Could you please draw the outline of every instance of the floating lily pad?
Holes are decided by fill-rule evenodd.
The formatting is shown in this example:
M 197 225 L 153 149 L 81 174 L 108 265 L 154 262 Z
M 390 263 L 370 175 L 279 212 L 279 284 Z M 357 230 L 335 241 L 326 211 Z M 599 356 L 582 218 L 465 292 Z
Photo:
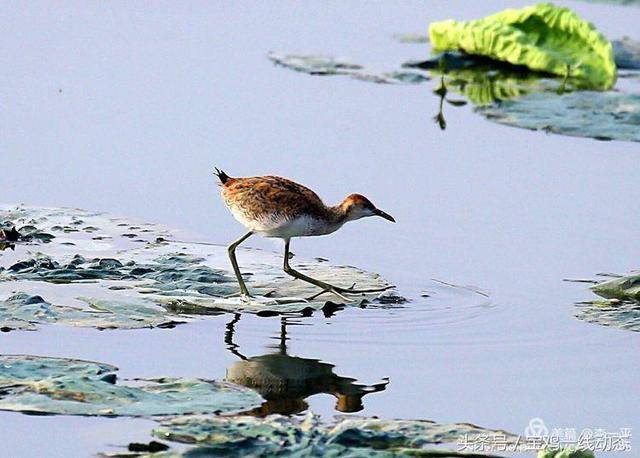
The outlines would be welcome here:
M 18 229 L 10 223 L 4 222 L 6 223 L 0 223 L 0 243 L 39 241 L 46 243 L 50 242 L 55 236 L 51 234 L 40 231 L 35 227 L 31 225 L 24 226 Z
M 136 300 L 132 299 L 122 302 L 118 301 L 79 297 L 72 301 L 83 305 L 73 306 L 54 305 L 44 300 L 41 296 L 19 292 L 0 302 L 0 329 L 6 331 L 17 329 L 28 330 L 34 330 L 37 324 L 55 323 L 74 326 L 87 327 L 95 327 L 99 329 L 132 329 L 146 327 L 172 327 L 186 320 L 170 314 L 163 308 L 143 299 Z
M 608 326 L 630 331 L 640 332 L 640 274 L 634 273 L 626 276 L 615 276 L 611 274 L 600 274 L 614 279 L 599 282 L 590 280 L 572 280 L 583 282 L 594 283 L 590 290 L 604 299 L 580 302 L 576 304 L 578 311 L 576 317 L 587 322 Z
M 469 440 L 481 437 L 485 440 L 489 437 L 507 443 L 514 444 L 518 437 L 504 431 L 489 430 L 469 424 L 455 424 L 445 425 L 427 421 L 387 420 L 351 417 L 341 419 L 331 425 L 322 425 L 317 416 L 309 414 L 303 420 L 279 415 L 272 415 L 262 419 L 251 417 L 185 417 L 165 420 L 153 433 L 161 439 L 198 445 L 185 451 L 183 456 L 270 456 L 274 455 L 303 457 L 314 456 L 354 457 L 433 456 L 468 456 L 467 454 L 435 446 L 439 444 L 452 444 L 465 437 Z M 478 457 L 486 455 L 473 454 Z
M 260 396 L 251 390 L 227 383 L 195 379 L 165 377 L 153 379 L 138 379 L 117 384 L 116 375 L 117 367 L 105 364 L 71 359 L 18 355 L 0 355 L 0 409 L 30 413 L 80 415 L 99 416 L 148 416 L 224 412 L 234 412 L 258 406 L 263 402 Z
M 397 33 L 393 35 L 393 38 L 399 42 L 404 43 L 415 43 L 420 44 L 429 42 L 429 36 L 424 34 L 418 33 Z
M 268 58 L 275 64 L 295 71 L 312 75 L 346 75 L 358 80 L 367 81 L 382 84 L 417 84 L 430 80 L 429 76 L 423 73 L 401 70 L 397 70 L 385 72 L 379 72 L 366 68 L 362 65 L 351 63 L 344 59 L 341 59 L 326 55 L 309 55 L 295 54 L 269 53 Z
M 612 41 L 616 64 L 621 69 L 631 69 L 640 70 L 640 42 L 633 40 L 629 37 L 625 37 L 620 40 L 616 40 Z
M 560 95 L 545 93 L 535 93 L 526 95 L 513 100 L 507 100 L 488 106 L 479 107 L 477 111 L 492 121 L 512 126 L 573 136 L 588 137 L 604 140 L 613 140 L 640 141 L 640 93 L 635 94 L 608 92 L 580 91 Z
M 335 307 L 335 303 L 342 302 L 339 297 L 326 294 L 307 300 L 321 291 L 314 286 L 291 278 L 283 272 L 281 254 L 241 248 L 237 254 L 248 285 L 255 298 L 229 297 L 238 292 L 238 284 L 231 270 L 226 247 L 206 243 L 181 241 L 178 233 L 157 226 L 136 224 L 102 214 L 73 209 L 51 209 L 32 207 L 0 207 L 0 220 L 9 221 L 20 227 L 30 225 L 44 231 L 59 233 L 50 243 L 16 244 L 15 251 L 0 252 L 0 328 L 4 330 L 19 329 L 33 329 L 37 324 L 54 323 L 101 328 L 169 327 L 199 315 L 219 314 L 227 311 L 266 314 L 289 313 L 305 313 Z M 346 266 L 333 266 L 317 260 L 308 262 L 294 262 L 295 267 L 308 275 L 347 287 L 355 283 L 357 288 L 378 288 L 388 286 L 387 282 L 376 274 Z M 346 306 L 357 306 L 366 301 L 375 306 L 379 294 L 367 294 L 354 297 Z
M 640 274 L 632 273 L 632 274 L 611 279 L 597 284 L 591 287 L 593 292 L 602 297 L 609 299 L 613 298 L 623 300 L 640 300 Z

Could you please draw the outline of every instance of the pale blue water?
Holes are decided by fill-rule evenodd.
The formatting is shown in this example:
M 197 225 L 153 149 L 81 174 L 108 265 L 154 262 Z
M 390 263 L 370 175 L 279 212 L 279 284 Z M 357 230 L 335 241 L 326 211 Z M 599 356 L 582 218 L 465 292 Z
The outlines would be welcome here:
M 317 315 L 289 328 L 288 354 L 331 362 L 337 374 L 372 384 L 389 377 L 387 390 L 365 397 L 363 415 L 468 422 L 522 432 L 532 417 L 542 417 L 549 427 L 632 429 L 640 435 L 638 395 L 640 337 L 636 334 L 576 321 L 572 303 L 592 297 L 584 285 L 561 282 L 565 277 L 591 277 L 598 272 L 625 272 L 638 266 L 640 221 L 634 203 L 639 177 L 637 144 L 553 136 L 491 124 L 466 108 L 447 110 L 448 129 L 442 133 L 432 121 L 438 103 L 429 86 L 380 86 L 337 77 L 313 77 L 276 68 L 264 57 L 269 50 L 340 55 L 384 69 L 428 52 L 424 45 L 399 44 L 390 37 L 395 33 L 424 32 L 429 21 L 451 17 L 469 19 L 525 2 L 488 2 L 317 3 L 193 3 L 137 4 L 96 2 L 72 5 L 45 3 L 0 5 L 2 30 L 0 92 L 1 201 L 42 205 L 82 207 L 180 227 L 215 242 L 230 242 L 244 232 L 222 205 L 210 170 L 216 165 L 232 175 L 279 174 L 301 181 L 332 203 L 352 192 L 361 192 L 397 219 L 396 225 L 374 219 L 353 223 L 330 237 L 294 241 L 292 248 L 299 256 L 321 256 L 381 273 L 415 301 L 402 310 L 346 310 L 329 319 Z M 237 358 L 226 349 L 223 336 L 229 315 L 168 330 L 107 332 L 56 327 L 0 335 L 2 352 L 86 358 L 119 365 L 123 376 L 184 375 L 221 378 Z M 144 420 L 35 417 L 0 412 L 2 453 L 8 456 L 86 456 L 119 444 L 146 439 L 153 422 Z M 628 35 L 639 40 L 640 9 L 563 1 L 613 39 Z M 235 341 L 246 356 L 272 352 L 280 331 L 280 319 L 245 316 L 236 326 Z M 449 307 L 429 308 L 418 296 L 433 278 L 477 286 L 490 294 L 489 307 L 471 307 L 468 295 L 452 296 Z M 307 399 L 313 411 L 332 416 L 335 400 L 326 394 Z M 277 250 L 281 246 L 254 238 L 247 244 Z

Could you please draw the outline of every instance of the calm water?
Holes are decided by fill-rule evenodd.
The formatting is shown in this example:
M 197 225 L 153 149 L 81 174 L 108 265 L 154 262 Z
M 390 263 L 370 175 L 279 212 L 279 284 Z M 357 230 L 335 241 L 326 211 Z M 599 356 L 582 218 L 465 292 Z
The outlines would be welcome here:
M 467 108 L 447 110 L 448 130 L 442 133 L 432 121 L 439 100 L 430 92 L 436 83 L 416 86 L 381 86 L 338 77 L 313 77 L 274 67 L 264 56 L 268 51 L 325 52 L 384 69 L 426 54 L 426 46 L 395 43 L 390 36 L 399 32 L 425 32 L 429 21 L 451 17 L 470 19 L 525 2 L 328 3 L 206 3 L 142 5 L 95 2 L 72 6 L 54 3 L 0 4 L 3 37 L 0 53 L 6 69 L 0 75 L 1 201 L 41 205 L 82 207 L 183 228 L 212 241 L 225 243 L 244 232 L 224 209 L 210 171 L 215 164 L 232 175 L 281 174 L 313 187 L 328 203 L 359 191 L 397 218 L 395 226 L 376 218 L 351 224 L 330 237 L 293 241 L 292 250 L 301 257 L 321 256 L 381 273 L 414 301 L 397 310 L 346 310 L 334 316 L 292 320 L 287 327 L 287 355 L 333 363 L 334 373 L 370 385 L 389 379 L 386 390 L 364 396 L 362 415 L 464 421 L 521 432 L 532 417 L 542 417 L 550 428 L 631 428 L 640 435 L 640 404 L 638 397 L 640 337 L 636 334 L 585 323 L 574 318 L 573 302 L 592 297 L 584 285 L 561 282 L 565 277 L 590 277 L 599 272 L 623 272 L 639 267 L 640 249 L 635 242 L 640 229 L 634 198 L 637 193 L 639 145 L 548 135 L 491 124 Z M 230 315 L 166 330 L 107 332 L 50 326 L 35 332 L 14 332 L 0 336 L 0 351 L 92 359 L 119 365 L 122 376 L 182 375 L 221 379 L 238 358 L 224 341 Z M 0 413 L 3 456 L 82 456 L 146 438 L 154 422 L 145 420 L 44 417 Z M 281 319 L 245 316 L 235 326 L 232 347 L 247 357 L 280 352 Z M 639 41 L 640 9 L 563 1 L 613 39 L 627 34 Z M 474 294 L 445 292 L 446 304 L 430 305 L 419 294 L 433 287 L 432 278 L 478 287 L 491 296 L 480 302 Z M 311 409 L 328 417 L 335 413 L 336 398 L 320 393 L 306 400 Z M 276 242 L 251 238 L 248 245 L 281 250 Z

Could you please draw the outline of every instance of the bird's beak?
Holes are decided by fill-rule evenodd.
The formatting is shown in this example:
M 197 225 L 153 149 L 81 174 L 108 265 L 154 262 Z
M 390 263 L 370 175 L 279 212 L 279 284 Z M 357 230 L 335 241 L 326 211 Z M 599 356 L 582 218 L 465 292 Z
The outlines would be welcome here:
M 390 215 L 382 210 L 376 209 L 374 213 L 377 216 L 379 216 L 387 220 L 395 223 L 396 222 L 394 218 Z

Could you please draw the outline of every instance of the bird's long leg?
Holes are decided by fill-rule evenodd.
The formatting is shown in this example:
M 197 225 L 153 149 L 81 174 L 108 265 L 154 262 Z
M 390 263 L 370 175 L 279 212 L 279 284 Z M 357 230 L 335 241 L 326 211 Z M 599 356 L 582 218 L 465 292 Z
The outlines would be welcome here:
M 239 239 L 232 243 L 228 248 L 229 257 L 240 288 L 240 292 L 242 296 L 250 296 L 245 283 L 242 277 L 237 261 L 235 254 L 235 250 L 239 245 L 254 233 L 250 231 Z
M 290 239 L 285 239 L 285 243 L 284 264 L 283 269 L 288 275 L 322 288 L 323 290 L 320 294 L 326 292 L 330 292 L 338 295 L 341 299 L 349 301 L 343 294 L 355 294 L 381 292 L 394 287 L 390 285 L 380 288 L 362 289 L 358 290 L 353 287 L 347 288 L 338 287 L 314 278 L 308 276 L 292 268 L 289 264 L 289 257 Z M 319 293 L 311 297 L 313 298 L 318 297 Z

